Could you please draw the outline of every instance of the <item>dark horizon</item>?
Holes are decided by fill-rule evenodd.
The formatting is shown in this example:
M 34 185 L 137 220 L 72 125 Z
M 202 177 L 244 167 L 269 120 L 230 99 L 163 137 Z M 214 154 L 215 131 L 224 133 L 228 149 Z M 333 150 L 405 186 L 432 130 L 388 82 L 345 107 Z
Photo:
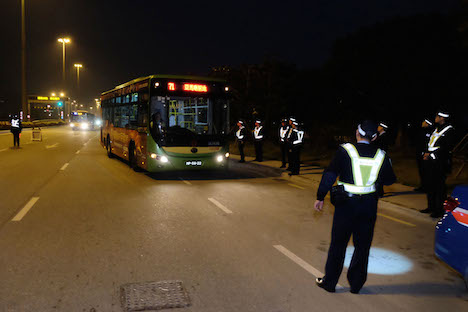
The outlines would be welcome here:
M 299 3 L 283 7 L 274 3 L 263 1 L 252 4 L 207 3 L 179 2 L 175 4 L 156 4 L 145 1 L 114 0 L 111 7 L 108 3 L 91 1 L 66 2 L 55 0 L 47 0 L 40 3 L 26 1 L 27 15 L 27 76 L 28 94 L 47 94 L 60 91 L 62 67 L 61 46 L 56 40 L 62 36 L 70 37 L 72 42 L 67 48 L 67 81 L 70 96 L 88 104 L 102 92 L 122 83 L 138 77 L 156 73 L 206 75 L 211 67 L 223 65 L 237 66 L 244 63 L 260 63 L 265 56 L 273 55 L 300 68 L 310 68 L 322 66 L 330 56 L 331 47 L 336 40 L 361 28 L 394 18 L 423 14 L 452 12 L 458 6 L 459 0 L 441 2 L 436 0 L 386 1 L 377 3 L 367 1 L 359 6 L 348 2 L 339 0 L 324 2 Z M 7 102 L 1 104 L 0 112 L 7 113 L 20 105 L 20 2 L 5 4 L 0 13 L 2 29 L 9 29 L 2 33 L 2 41 L 10 43 L 1 50 L 3 84 L 0 88 L 0 100 Z M 80 93 L 76 93 L 76 73 L 73 67 L 74 62 L 82 63 L 84 67 L 80 74 Z

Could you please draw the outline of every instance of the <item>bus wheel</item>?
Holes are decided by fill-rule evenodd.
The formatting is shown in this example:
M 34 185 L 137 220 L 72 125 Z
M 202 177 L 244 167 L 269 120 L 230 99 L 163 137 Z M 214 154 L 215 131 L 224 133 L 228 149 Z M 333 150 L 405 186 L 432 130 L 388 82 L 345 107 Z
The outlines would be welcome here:
M 136 171 L 137 169 L 137 160 L 136 151 L 134 143 L 131 143 L 129 146 L 129 164 L 130 168 L 131 168 Z
M 112 152 L 111 146 L 110 139 L 108 136 L 107 138 L 106 142 L 107 141 L 106 145 L 107 155 L 109 158 L 113 158 L 114 156 Z

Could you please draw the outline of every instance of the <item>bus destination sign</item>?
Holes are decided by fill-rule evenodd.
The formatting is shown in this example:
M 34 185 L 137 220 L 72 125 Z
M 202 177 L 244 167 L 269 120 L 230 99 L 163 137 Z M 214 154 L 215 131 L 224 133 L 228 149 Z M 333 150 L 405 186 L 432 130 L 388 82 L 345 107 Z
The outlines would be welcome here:
M 185 91 L 195 92 L 206 93 L 208 92 L 208 88 L 207 85 L 201 84 L 184 83 L 183 85 L 182 83 L 182 90 Z M 176 83 L 172 82 L 168 82 L 168 90 L 171 91 L 176 91 L 177 89 L 177 87 Z

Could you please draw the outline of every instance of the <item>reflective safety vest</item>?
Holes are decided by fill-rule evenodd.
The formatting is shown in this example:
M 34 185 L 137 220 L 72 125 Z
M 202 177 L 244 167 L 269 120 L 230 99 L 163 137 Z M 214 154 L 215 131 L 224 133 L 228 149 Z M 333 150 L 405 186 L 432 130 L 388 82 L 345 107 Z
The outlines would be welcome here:
M 304 132 L 305 131 L 296 130 L 298 129 L 293 129 L 293 131 L 297 133 L 296 141 L 295 139 L 292 143 L 294 145 L 301 144 L 303 140 Z
M 262 129 L 263 126 L 261 126 L 259 127 L 254 129 L 254 138 L 258 140 L 264 138 L 262 137 L 264 136 L 259 134 L 261 129 Z
M 436 143 L 441 136 L 447 131 L 451 128 L 453 128 L 450 124 L 443 129 L 439 132 L 436 128 L 432 134 L 428 143 L 428 150 L 429 152 L 433 152 L 440 148 L 440 146 L 436 146 Z
M 12 119 L 11 122 L 11 126 L 14 128 L 19 128 L 19 126 L 20 120 L 18 119 Z
M 279 132 L 281 142 L 284 142 L 288 131 L 289 129 L 289 127 L 287 126 L 285 127 L 281 126 L 280 129 L 280 134 Z
M 343 185 L 345 190 L 349 193 L 354 194 L 368 194 L 376 191 L 375 183 L 378 177 L 380 170 L 385 158 L 385 152 L 379 149 L 377 151 L 373 158 L 367 157 L 361 157 L 353 144 L 348 143 L 341 145 L 347 152 L 351 160 L 354 184 L 345 183 L 345 182 L 338 181 L 338 185 Z
M 243 127 L 241 127 L 241 129 L 240 127 L 236 133 L 236 137 L 240 140 L 241 140 L 245 137 L 243 136 L 245 135 L 241 134 L 241 130 L 245 128 Z

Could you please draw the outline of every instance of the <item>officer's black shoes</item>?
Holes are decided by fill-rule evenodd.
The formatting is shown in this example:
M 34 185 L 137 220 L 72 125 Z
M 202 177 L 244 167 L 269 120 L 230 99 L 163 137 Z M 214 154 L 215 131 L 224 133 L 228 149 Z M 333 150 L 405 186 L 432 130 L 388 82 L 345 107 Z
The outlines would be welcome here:
M 245 163 L 245 160 L 239 160 L 239 163 Z
M 442 212 L 434 212 L 430 214 L 430 217 L 435 218 L 440 218 L 445 214 Z
M 420 210 L 420 213 L 431 213 L 432 211 L 428 208 L 422 210 Z
M 322 278 L 316 278 L 316 280 L 315 281 L 317 286 L 327 291 L 328 292 L 334 293 L 335 291 L 336 290 L 325 286 L 324 279 Z
M 280 168 L 287 168 L 285 167 L 287 166 L 284 165 L 280 166 Z
M 414 190 L 414 192 L 425 193 L 425 189 L 422 187 L 417 187 L 419 188 L 414 188 L 413 192 Z
M 360 290 L 356 290 L 351 288 L 350 291 L 352 294 L 359 294 Z

